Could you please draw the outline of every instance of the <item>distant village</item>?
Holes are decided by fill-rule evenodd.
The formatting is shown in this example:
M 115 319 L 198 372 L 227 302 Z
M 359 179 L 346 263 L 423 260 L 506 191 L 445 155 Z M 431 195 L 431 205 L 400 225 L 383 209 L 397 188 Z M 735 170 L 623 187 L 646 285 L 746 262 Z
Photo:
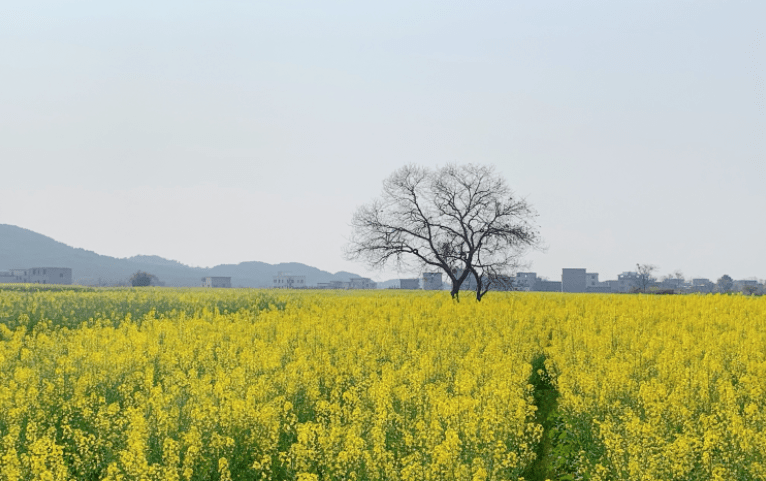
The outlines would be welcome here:
M 686 279 L 679 275 L 667 276 L 658 279 L 651 276 L 643 276 L 635 271 L 627 271 L 619 274 L 616 280 L 599 281 L 599 274 L 589 272 L 582 268 L 562 268 L 561 281 L 553 281 L 540 278 L 533 272 L 519 272 L 512 278 L 513 290 L 533 291 L 588 293 L 630 293 L 639 291 L 661 293 L 701 293 L 724 292 L 742 292 L 748 294 L 763 294 L 766 290 L 766 286 L 756 280 L 734 280 L 725 275 L 715 282 L 705 278 Z
M 39 268 L 13 269 L 6 271 L 0 271 L 0 283 L 22 283 L 45 284 L 63 284 L 67 285 L 72 284 L 72 268 L 48 267 L 40 267 Z
M 766 294 L 766 285 L 754 280 L 734 280 L 724 276 L 716 282 L 706 278 L 696 278 L 688 280 L 682 277 L 648 278 L 644 281 L 637 271 L 622 272 L 616 280 L 599 281 L 599 274 L 588 272 L 583 268 L 563 268 L 561 281 L 553 281 L 541 278 L 534 272 L 520 272 L 513 276 L 499 276 L 493 279 L 489 290 L 506 291 L 566 292 L 571 293 L 628 293 L 642 291 L 660 293 L 692 293 L 741 292 L 747 294 Z M 273 278 L 274 288 L 348 289 L 377 289 L 377 284 L 369 278 L 351 278 L 348 282 L 336 281 L 307 287 L 305 276 L 280 273 Z M 447 290 L 451 288 L 451 283 L 443 281 L 443 273 L 424 273 L 421 278 L 398 279 L 398 284 L 387 288 L 398 289 Z M 469 276 L 461 286 L 461 290 L 476 290 L 476 280 Z
M 706 278 L 685 279 L 679 274 L 658 279 L 630 271 L 623 272 L 614 280 L 599 281 L 599 274 L 590 272 L 583 268 L 563 268 L 560 281 L 554 281 L 539 277 L 535 272 L 519 272 L 514 276 L 496 276 L 490 280 L 490 290 L 583 293 L 617 293 L 650 292 L 664 294 L 731 292 L 762 295 L 766 293 L 766 285 L 754 279 L 735 280 L 725 275 L 714 282 Z M 62 284 L 72 285 L 72 269 L 59 267 L 35 267 L 0 271 L 0 283 Z M 346 281 L 334 281 L 312 285 L 307 284 L 305 275 L 293 275 L 289 273 L 281 272 L 273 276 L 273 288 L 288 289 L 334 289 L 338 290 L 379 289 L 378 283 L 363 277 L 353 277 Z M 385 283 L 388 289 L 423 290 L 451 290 L 451 283 L 443 278 L 443 273 L 426 272 L 420 278 L 405 278 Z M 232 277 L 203 277 L 200 287 L 219 288 L 232 288 Z M 470 275 L 461 286 L 461 290 L 476 290 L 476 280 Z M 164 286 L 163 282 L 152 275 L 151 285 Z

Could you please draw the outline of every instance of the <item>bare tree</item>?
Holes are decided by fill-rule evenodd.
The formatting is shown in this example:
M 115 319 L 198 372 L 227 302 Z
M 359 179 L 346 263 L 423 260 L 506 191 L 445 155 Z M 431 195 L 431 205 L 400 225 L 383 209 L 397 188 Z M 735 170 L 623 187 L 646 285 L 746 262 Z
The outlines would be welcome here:
M 399 169 L 384 181 L 382 197 L 358 208 L 352 219 L 352 236 L 346 251 L 346 257 L 353 260 L 362 260 L 375 269 L 393 263 L 399 270 L 408 268 L 435 269 L 443 271 L 452 282 L 451 297 L 458 297 L 461 284 L 471 275 L 475 281 L 477 301 L 500 279 L 507 280 L 510 273 L 519 266 L 520 258 L 528 248 L 540 248 L 541 241 L 533 221 L 537 214 L 525 200 L 516 197 L 503 179 L 490 167 L 469 164 L 465 165 L 449 165 L 433 170 L 411 165 Z
M 637 268 L 637 279 L 638 287 L 641 292 L 646 292 L 650 284 L 656 280 L 652 275 L 654 271 L 656 271 L 657 267 L 653 265 L 649 264 L 636 264 Z
M 666 275 L 661 278 L 662 283 L 666 286 L 670 286 L 676 289 L 681 288 L 685 280 L 683 273 L 680 269 L 676 269 L 673 273 Z

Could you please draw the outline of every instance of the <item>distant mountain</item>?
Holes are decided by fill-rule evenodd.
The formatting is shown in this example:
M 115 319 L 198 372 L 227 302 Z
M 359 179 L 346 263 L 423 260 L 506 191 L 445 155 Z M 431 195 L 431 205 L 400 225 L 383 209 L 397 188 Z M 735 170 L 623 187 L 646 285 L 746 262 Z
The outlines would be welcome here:
M 69 246 L 51 238 L 20 227 L 0 223 L 0 270 L 37 267 L 68 267 L 73 269 L 73 283 L 88 285 L 113 285 L 126 283 L 132 274 L 139 270 L 148 272 L 156 276 L 168 286 L 200 286 L 202 276 L 230 276 L 234 287 L 270 287 L 273 283 L 273 276 L 281 272 L 288 272 L 293 275 L 305 275 L 308 286 L 331 281 L 347 281 L 356 274 L 345 272 L 332 273 L 300 263 L 282 263 L 274 265 L 256 261 L 220 265 L 210 268 L 190 267 L 177 261 L 151 255 L 139 255 L 128 258 L 116 258 Z
M 144 255 L 138 255 L 125 259 L 132 262 L 136 262 L 146 264 L 180 267 L 188 267 L 178 261 L 165 259 L 159 256 L 151 255 L 150 256 Z

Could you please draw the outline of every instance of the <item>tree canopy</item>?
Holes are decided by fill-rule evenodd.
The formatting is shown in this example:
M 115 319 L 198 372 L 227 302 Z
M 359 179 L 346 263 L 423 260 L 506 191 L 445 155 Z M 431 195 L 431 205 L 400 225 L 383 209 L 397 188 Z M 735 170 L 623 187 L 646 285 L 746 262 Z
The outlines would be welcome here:
M 130 279 L 130 282 L 133 287 L 141 287 L 148 286 L 152 285 L 153 281 L 157 279 L 156 276 L 146 272 L 138 271 L 132 275 Z

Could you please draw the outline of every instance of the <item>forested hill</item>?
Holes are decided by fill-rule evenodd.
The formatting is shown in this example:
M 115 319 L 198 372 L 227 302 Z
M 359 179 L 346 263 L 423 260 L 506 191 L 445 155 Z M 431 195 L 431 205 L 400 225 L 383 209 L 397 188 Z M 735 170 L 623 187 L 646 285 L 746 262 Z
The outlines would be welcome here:
M 115 258 L 79 248 L 75 248 L 33 231 L 12 225 L 0 224 L 0 271 L 16 268 L 43 267 L 72 267 L 74 284 L 97 285 L 112 285 L 127 281 L 134 272 L 141 270 L 155 275 L 169 286 L 201 286 L 201 278 L 207 276 L 231 276 L 233 287 L 268 287 L 272 285 L 272 276 L 282 271 L 297 275 L 306 275 L 307 286 L 334 280 L 345 281 L 356 274 L 345 272 L 332 273 L 300 263 L 289 263 L 271 264 L 255 261 L 220 265 L 210 268 L 190 267 L 179 262 L 156 256 L 139 255 L 129 258 Z

